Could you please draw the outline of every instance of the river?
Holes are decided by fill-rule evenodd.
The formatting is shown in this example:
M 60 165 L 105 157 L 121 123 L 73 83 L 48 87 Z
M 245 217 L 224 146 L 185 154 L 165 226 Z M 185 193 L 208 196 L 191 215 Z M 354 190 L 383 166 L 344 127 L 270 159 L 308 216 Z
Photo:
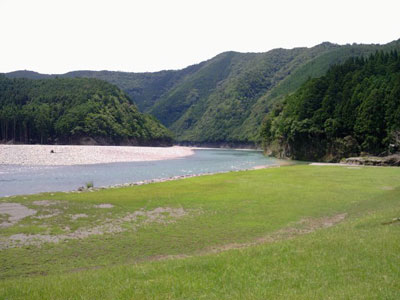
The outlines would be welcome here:
M 83 186 L 88 182 L 93 182 L 94 186 L 98 187 L 156 179 L 167 178 L 175 176 L 201 174 L 240 170 L 247 169 L 259 166 L 279 164 L 279 160 L 263 156 L 262 151 L 242 150 L 202 149 L 197 149 L 193 155 L 177 159 L 140 162 L 130 162 L 84 165 L 62 166 L 32 166 L 10 165 L 0 165 L 0 197 L 44 192 L 71 191 Z

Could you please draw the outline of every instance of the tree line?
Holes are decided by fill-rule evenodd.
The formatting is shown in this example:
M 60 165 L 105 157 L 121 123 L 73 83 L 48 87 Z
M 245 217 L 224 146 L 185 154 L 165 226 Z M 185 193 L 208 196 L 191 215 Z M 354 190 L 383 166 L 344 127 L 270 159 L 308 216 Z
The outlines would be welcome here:
M 125 93 L 112 84 L 97 79 L 77 78 L 61 78 L 37 80 L 23 79 L 10 79 L 0 75 L 0 141 L 6 142 L 11 141 L 19 143 L 77 143 L 82 137 L 90 137 L 102 143 L 121 144 L 119 143 L 136 144 L 171 143 L 172 139 L 171 133 L 153 117 L 140 113 Z
M 362 154 L 371 154 L 376 155 L 393 153 L 399 150 L 400 116 L 400 57 L 397 51 L 385 52 L 380 51 L 367 57 L 350 58 L 343 64 L 332 66 L 325 76 L 315 79 L 309 79 L 294 93 L 287 96 L 283 102 L 277 103 L 264 119 L 261 130 L 262 139 L 265 150 L 277 156 L 286 157 L 303 160 L 314 160 L 337 161 L 344 157 L 354 156 Z

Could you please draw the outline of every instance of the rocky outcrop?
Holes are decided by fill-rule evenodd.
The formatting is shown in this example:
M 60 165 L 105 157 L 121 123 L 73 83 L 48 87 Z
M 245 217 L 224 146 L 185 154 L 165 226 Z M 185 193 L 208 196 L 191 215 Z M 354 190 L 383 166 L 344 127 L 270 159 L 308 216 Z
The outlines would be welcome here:
M 344 160 L 348 164 L 362 165 L 373 166 L 400 166 L 400 154 L 394 154 L 396 155 L 392 155 L 383 157 L 370 156 L 358 157 L 351 157 Z

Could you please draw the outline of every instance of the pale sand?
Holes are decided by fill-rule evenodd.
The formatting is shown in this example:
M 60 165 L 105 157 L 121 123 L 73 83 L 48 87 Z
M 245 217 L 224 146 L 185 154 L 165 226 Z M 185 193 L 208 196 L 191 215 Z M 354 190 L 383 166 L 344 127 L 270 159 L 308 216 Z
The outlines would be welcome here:
M 315 163 L 311 163 L 308 165 L 317 166 L 347 166 L 348 168 L 349 164 L 341 163 L 325 163 L 313 162 Z
M 188 156 L 195 152 L 190 147 L 142 147 L 120 146 L 72 146 L 50 145 L 0 145 L 0 164 L 25 165 L 42 165 L 49 166 L 70 165 L 91 164 L 121 162 L 148 161 L 172 159 Z M 52 149 L 55 153 L 50 153 Z

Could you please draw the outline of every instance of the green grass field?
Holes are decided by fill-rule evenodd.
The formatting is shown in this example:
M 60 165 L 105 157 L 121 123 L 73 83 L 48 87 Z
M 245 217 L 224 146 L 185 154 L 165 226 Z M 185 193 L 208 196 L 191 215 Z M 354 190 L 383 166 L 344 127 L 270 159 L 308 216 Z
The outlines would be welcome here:
M 400 299 L 400 222 L 391 221 L 400 216 L 400 168 L 359 167 L 359 168 L 298 165 L 277 168 L 221 174 L 140 186 L 91 192 L 43 194 L 0 199 L 0 204 L 16 202 L 38 212 L 8 227 L 0 228 L 0 299 Z M 34 237 L 31 243 L 10 243 L 14 236 Z M 49 239 L 57 237 L 59 242 L 42 242 L 43 237 Z M 37 205 L 37 200 L 48 200 L 49 206 Z M 113 204 L 112 208 L 97 208 L 97 204 Z M 8 216 L 1 215 L 0 222 Z

